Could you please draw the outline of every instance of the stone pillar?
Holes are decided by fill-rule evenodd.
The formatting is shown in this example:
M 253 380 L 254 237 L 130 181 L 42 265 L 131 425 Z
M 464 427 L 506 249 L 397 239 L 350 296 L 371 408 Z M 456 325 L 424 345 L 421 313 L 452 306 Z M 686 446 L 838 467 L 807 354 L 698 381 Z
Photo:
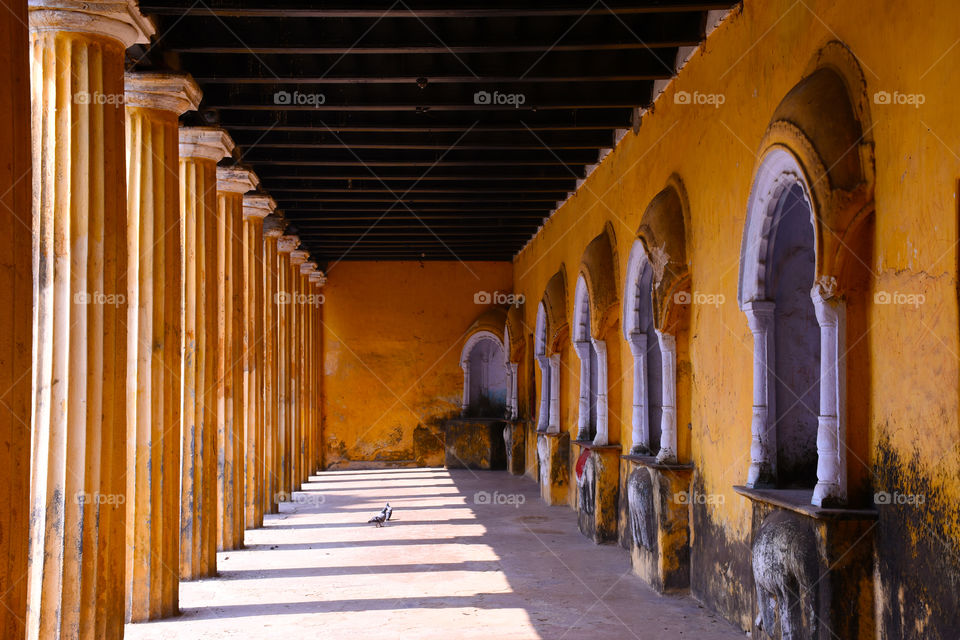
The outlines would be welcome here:
M 243 385 L 245 461 L 245 528 L 258 528 L 263 526 L 266 452 L 264 431 L 266 407 L 264 389 L 265 355 L 263 313 L 263 221 L 275 208 L 275 202 L 267 195 L 246 195 L 243 199 L 243 272 L 244 290 L 242 315 L 244 320 L 243 357 L 244 381 Z
M 264 467 L 265 471 L 264 486 L 264 513 L 277 513 L 278 497 L 281 490 L 280 455 L 282 442 L 281 437 L 280 386 L 279 369 L 280 351 L 278 290 L 279 280 L 279 261 L 278 242 L 286 225 L 282 217 L 273 214 L 264 219 L 264 241 L 262 259 L 264 270 L 264 288 L 261 304 L 264 320 L 264 365 L 266 374 L 264 378 Z
M 549 420 L 547 428 L 547 433 L 556 434 L 560 433 L 560 376 L 561 354 L 556 353 L 549 356 L 549 361 L 550 377 L 549 375 L 550 390 Z
M 245 458 L 243 384 L 243 322 L 242 311 L 243 277 L 243 194 L 257 187 L 259 181 L 252 171 L 241 166 L 217 167 L 217 312 L 218 316 L 217 383 L 217 508 L 217 547 L 221 552 L 242 547 L 244 530 L 244 462 Z
M 647 408 L 647 363 L 646 359 L 647 341 L 646 333 L 635 331 L 631 331 L 628 338 L 628 343 L 633 359 L 632 441 L 630 455 L 650 455 L 650 450 L 649 412 Z
M 536 361 L 541 373 L 540 396 L 539 410 L 537 424 L 537 431 L 542 432 L 548 432 L 550 421 L 550 411 L 551 403 L 550 394 L 552 388 L 550 378 L 551 367 L 549 357 L 543 354 L 537 354 Z
M 744 312 L 754 339 L 753 406 L 751 429 L 751 460 L 748 474 L 747 487 L 757 487 L 771 486 L 775 483 L 776 473 L 775 389 L 773 384 L 774 342 L 774 303 L 769 301 L 752 301 L 744 304 Z
M 289 312 L 290 326 L 290 394 L 291 440 L 290 455 L 291 491 L 300 491 L 303 478 L 303 415 L 304 411 L 303 378 L 303 313 L 307 303 L 307 298 L 302 286 L 301 277 L 301 267 L 306 261 L 309 255 L 306 251 L 297 250 L 290 252 L 290 275 L 289 280 L 292 297 Z
M 825 507 L 842 505 L 846 500 L 846 469 L 845 400 L 845 307 L 843 301 L 835 295 L 835 280 L 831 278 L 822 279 L 812 288 L 811 295 L 820 331 L 820 410 L 818 418 L 817 449 L 818 454 L 817 481 L 812 499 L 812 504 Z
M 660 450 L 655 461 L 661 464 L 677 464 L 676 384 L 676 361 L 677 357 L 675 336 L 669 334 L 656 331 L 660 347 L 662 366 L 662 398 L 661 433 Z
M 587 340 L 580 340 L 573 343 L 574 348 L 580 362 L 578 421 L 578 429 L 576 437 L 576 441 L 586 441 L 590 439 L 589 431 L 590 411 L 590 359 L 591 343 Z
M 315 315 L 319 306 L 319 298 L 310 280 L 317 267 L 315 262 L 305 262 L 300 268 L 301 290 L 306 297 L 306 304 L 303 309 L 302 339 L 303 353 L 301 360 L 303 377 L 302 405 L 303 409 L 302 430 L 303 437 L 302 442 L 301 468 L 302 482 L 308 482 L 311 476 L 316 470 L 314 465 L 315 457 L 314 449 L 316 420 L 315 401 L 315 376 L 316 370 L 313 362 L 314 348 Z
M 180 578 L 186 580 L 212 576 L 216 573 L 217 515 L 217 359 L 217 286 L 213 274 L 217 273 L 217 229 L 216 162 L 233 151 L 233 143 L 227 133 L 219 129 L 204 127 L 180 128 L 181 236 L 184 248 L 183 295 L 184 325 L 182 387 L 183 408 L 181 454 Z
M 26 638 L 57 638 L 66 630 L 74 638 L 122 638 L 124 618 L 126 414 L 125 410 L 127 255 L 123 90 L 124 51 L 135 42 L 146 42 L 155 29 L 131 1 L 90 3 L 73 0 L 31 1 L 29 14 L 32 99 L 33 171 L 34 361 L 31 514 Z
M 596 355 L 597 363 L 596 433 L 593 443 L 596 447 L 609 445 L 608 411 L 608 374 L 606 341 L 598 339 L 591 339 L 591 345 Z
M 182 257 L 179 234 L 178 115 L 197 108 L 201 97 L 198 87 L 189 76 L 157 73 L 130 73 L 125 80 L 127 151 L 128 330 L 126 406 L 127 410 L 126 537 L 126 621 L 137 622 L 175 615 L 178 611 L 180 503 L 180 356 L 182 335 L 181 292 Z
M 317 270 L 310 274 L 309 280 L 313 284 L 319 303 L 314 312 L 315 333 L 313 369 L 315 373 L 315 379 L 314 400 L 316 409 L 315 424 L 315 453 L 313 465 L 314 469 L 320 472 L 324 467 L 323 444 L 323 379 L 324 373 L 323 362 L 323 306 L 325 299 L 322 290 L 326 283 L 326 277 L 322 271 Z
M 5 11 L 0 12 L 0 58 L 6 62 L 0 68 L 0 133 L 0 224 L 5 231 L 0 237 L 0 345 L 0 387 L 5 391 L 0 406 L 0 499 L 4 507 L 0 512 L 0 588 L 0 627 L 12 638 L 24 638 L 25 632 L 24 619 L 26 615 L 30 495 L 31 403 L 30 389 L 32 296 L 31 175 L 29 55 L 26 0 L 5 2 Z
M 292 281 L 291 254 L 299 243 L 299 237 L 284 235 L 277 239 L 277 288 L 276 301 L 278 317 L 277 324 L 278 347 L 277 351 L 278 371 L 278 426 L 279 446 L 278 475 L 279 483 L 278 494 L 280 501 L 289 500 L 293 491 L 292 468 L 293 407 L 292 392 L 295 389 L 291 364 L 292 342 L 291 334 L 293 301 L 294 292 Z

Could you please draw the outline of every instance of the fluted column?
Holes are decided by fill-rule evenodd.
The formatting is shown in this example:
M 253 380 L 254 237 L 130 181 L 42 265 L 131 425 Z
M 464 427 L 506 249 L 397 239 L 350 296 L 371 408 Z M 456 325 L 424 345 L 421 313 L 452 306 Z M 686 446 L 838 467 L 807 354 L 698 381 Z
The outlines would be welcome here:
M 24 638 L 27 603 L 27 573 L 30 497 L 31 397 L 30 393 L 32 288 L 30 101 L 27 14 L 27 0 L 13 0 L 5 3 L 5 11 L 0 11 L 0 57 L 6 64 L 0 66 L 0 121 L 0 224 L 5 231 L 0 237 L 0 387 L 4 391 L 0 412 L 0 496 L 3 507 L 0 513 L 0 626 L 10 637 Z
M 754 339 L 753 362 L 753 405 L 751 427 L 751 458 L 748 474 L 747 487 L 764 487 L 776 485 L 776 462 L 775 389 L 773 376 L 774 348 L 774 303 L 769 301 L 752 301 L 744 304 L 743 309 Z
M 275 208 L 275 202 L 267 195 L 246 195 L 243 199 L 243 272 L 244 290 L 242 315 L 244 320 L 243 357 L 244 381 L 243 385 L 245 461 L 245 528 L 258 528 L 263 526 L 265 482 L 266 449 L 265 444 L 265 422 L 266 406 L 264 389 L 265 377 L 265 339 L 263 309 L 264 272 L 263 257 L 263 221 Z
M 264 467 L 265 471 L 264 486 L 264 513 L 278 513 L 278 495 L 281 490 L 280 457 L 281 447 L 281 427 L 279 361 L 279 306 L 278 302 L 279 264 L 278 242 L 286 226 L 286 221 L 275 213 L 264 219 L 264 242 L 262 255 L 264 271 L 264 289 L 262 303 L 264 322 L 264 365 L 266 374 L 264 378 Z
M 243 194 L 257 187 L 259 182 L 252 170 L 239 166 L 217 168 L 217 311 L 218 315 L 217 384 L 217 446 L 218 534 L 217 549 L 223 551 L 242 547 L 244 528 L 244 420 L 245 410 L 243 402 L 243 322 L 242 311 L 243 277 Z
M 310 475 L 316 470 L 313 466 L 314 454 L 313 450 L 315 417 L 314 402 L 314 369 L 312 365 L 313 343 L 313 319 L 318 300 L 309 277 L 317 268 L 316 263 L 306 262 L 300 266 L 300 288 L 307 300 L 301 312 L 302 320 L 302 335 L 301 339 L 302 351 L 301 359 L 302 381 L 301 403 L 302 409 L 301 482 L 308 482 Z
M 291 298 L 289 306 L 289 316 L 290 346 L 289 353 L 290 389 L 289 393 L 290 407 L 290 457 L 291 491 L 298 491 L 302 485 L 303 409 L 303 383 L 302 340 L 303 310 L 306 304 L 306 300 L 301 284 L 300 269 L 309 256 L 306 251 L 295 250 L 290 253 L 290 269 L 289 278 Z
M 135 622 L 175 615 L 178 611 L 180 492 L 180 420 L 181 278 L 182 260 L 179 234 L 178 115 L 197 108 L 201 96 L 198 87 L 189 76 L 154 73 L 136 73 L 125 76 L 125 91 L 127 146 L 128 311 L 127 387 L 126 560 L 126 621 Z
M 278 492 L 280 500 L 289 500 L 292 490 L 292 432 L 293 428 L 292 413 L 292 388 L 291 354 L 292 294 L 290 253 L 295 250 L 299 242 L 299 237 L 283 235 L 277 240 L 277 291 L 276 300 L 278 317 L 277 324 L 278 347 L 277 351 L 278 373 L 278 426 L 279 448 L 278 472 L 279 486 Z
M 233 142 L 223 130 L 205 127 L 180 128 L 181 237 L 184 249 L 183 292 L 184 325 L 182 387 L 183 408 L 181 454 L 180 578 L 187 580 L 211 576 L 216 573 L 217 463 L 217 285 L 213 275 L 217 273 L 217 188 L 216 162 L 233 151 Z
M 124 155 L 123 68 L 125 48 L 135 42 L 147 42 L 154 29 L 132 2 L 30 1 L 34 222 L 34 388 L 30 548 L 27 638 L 122 638 L 124 615 L 124 564 L 126 412 L 125 408 L 127 249 Z
M 323 306 L 325 299 L 322 290 L 326 283 L 326 276 L 322 271 L 316 270 L 310 274 L 309 279 L 318 298 L 318 305 L 315 309 L 314 316 L 314 323 L 315 337 L 313 349 L 313 366 L 315 384 L 314 388 L 315 422 L 313 470 L 318 471 L 324 469 L 323 444 L 323 359 Z

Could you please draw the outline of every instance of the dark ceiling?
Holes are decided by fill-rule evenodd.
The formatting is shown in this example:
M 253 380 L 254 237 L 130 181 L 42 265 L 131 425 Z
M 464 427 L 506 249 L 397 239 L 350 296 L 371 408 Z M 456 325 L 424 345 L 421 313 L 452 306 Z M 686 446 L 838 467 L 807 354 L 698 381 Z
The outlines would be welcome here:
M 322 262 L 380 259 L 511 260 L 605 149 L 612 147 L 616 130 L 631 127 L 636 109 L 650 104 L 654 81 L 672 76 L 678 47 L 697 45 L 703 38 L 707 11 L 729 9 L 735 2 L 694 0 L 598 0 L 594 2 L 514 0 L 355 0 L 299 2 L 292 0 L 140 0 L 141 10 L 157 20 L 158 32 L 137 68 L 172 68 L 191 73 L 205 92 L 200 113 L 189 117 L 225 127 L 238 145 L 238 159 L 254 169 L 315 258 Z

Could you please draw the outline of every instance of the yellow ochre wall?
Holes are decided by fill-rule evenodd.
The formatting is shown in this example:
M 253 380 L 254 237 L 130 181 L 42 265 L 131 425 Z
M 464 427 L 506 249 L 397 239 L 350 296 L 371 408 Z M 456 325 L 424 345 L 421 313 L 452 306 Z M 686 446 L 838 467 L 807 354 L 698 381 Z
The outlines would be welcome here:
M 851 437 L 862 440 L 849 457 L 850 474 L 881 490 L 924 495 L 925 503 L 912 511 L 883 510 L 875 530 L 877 630 L 881 637 L 949 638 L 960 598 L 960 466 L 958 423 L 957 195 L 960 172 L 960 4 L 946 0 L 904 4 L 879 0 L 746 1 L 712 33 L 644 118 L 638 133 L 630 132 L 514 261 L 515 292 L 526 296 L 525 322 L 532 332 L 539 300 L 550 277 L 563 266 L 567 280 L 567 318 L 571 318 L 577 269 L 585 246 L 610 223 L 614 232 L 621 279 L 644 209 L 675 173 L 683 181 L 689 202 L 687 253 L 694 292 L 724 295 L 724 304 L 690 307 L 689 353 L 678 368 L 692 373 L 689 399 L 679 398 L 678 434 L 681 458 L 694 462 L 699 491 L 719 496 L 723 503 L 693 506 L 692 590 L 696 596 L 745 628 L 751 623 L 750 504 L 731 489 L 745 483 L 749 460 L 752 391 L 752 336 L 737 302 L 739 256 L 748 197 L 762 138 L 778 103 L 809 71 L 818 50 L 836 39 L 853 51 L 864 77 L 876 166 L 875 213 L 872 228 L 872 293 L 922 294 L 921 305 L 867 304 L 864 344 L 847 346 L 869 355 L 868 374 L 847 380 Z M 611 394 L 610 429 L 627 450 L 630 444 L 632 361 L 620 332 L 619 365 L 611 358 L 610 384 L 621 385 L 616 405 Z M 575 431 L 579 366 L 568 339 L 563 355 L 561 398 L 562 429 Z M 723 95 L 722 105 L 675 103 L 675 91 Z M 874 93 L 921 94 L 923 104 L 876 104 Z M 521 378 L 520 397 L 529 396 L 528 378 Z
M 326 469 L 395 466 L 435 466 L 443 464 L 441 421 L 460 413 L 463 376 L 459 363 L 465 332 L 478 316 L 491 305 L 475 303 L 476 293 L 511 290 L 512 264 L 503 262 L 341 262 L 330 268 L 324 292 L 324 344 L 323 437 Z

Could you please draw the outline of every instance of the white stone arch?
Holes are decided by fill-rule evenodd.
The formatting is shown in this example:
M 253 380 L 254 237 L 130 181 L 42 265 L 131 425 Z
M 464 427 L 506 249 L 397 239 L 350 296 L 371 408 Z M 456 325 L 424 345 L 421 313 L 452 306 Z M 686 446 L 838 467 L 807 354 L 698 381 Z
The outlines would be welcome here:
M 846 479 L 845 368 L 844 355 L 845 318 L 843 302 L 834 297 L 836 279 L 815 271 L 821 263 L 817 208 L 806 173 L 794 154 L 783 146 L 773 146 L 764 155 L 752 183 L 741 249 L 738 299 L 754 338 L 753 405 L 751 425 L 751 460 L 748 475 L 748 486 L 761 486 L 775 481 L 777 452 L 774 365 L 775 361 L 773 327 L 775 307 L 768 290 L 768 281 L 779 218 L 776 214 L 783 198 L 789 189 L 799 185 L 811 216 L 815 272 L 811 296 L 820 332 L 819 376 L 820 396 L 816 438 L 817 458 L 817 480 L 812 500 L 814 505 L 845 502 L 847 492 Z
M 474 333 L 467 339 L 461 352 L 460 365 L 464 373 L 464 381 L 462 401 L 462 410 L 465 415 L 474 409 L 480 399 L 476 397 L 475 391 L 485 389 L 489 392 L 495 391 L 502 384 L 506 396 L 506 372 L 503 367 L 504 354 L 504 345 L 499 336 L 488 330 L 481 330 Z M 472 366 L 471 360 L 474 350 L 484 342 L 490 342 L 499 354 L 494 362 L 490 362 L 474 371 L 476 367 Z M 483 376 L 480 380 L 475 379 L 476 375 Z M 500 371 L 499 377 L 495 374 Z
M 585 276 L 582 272 L 578 278 L 575 289 L 572 337 L 574 349 L 581 363 L 577 440 L 590 440 L 590 432 L 593 427 L 596 432 L 592 439 L 594 445 L 609 445 L 608 419 L 606 342 L 592 336 L 591 297 Z
M 534 349 L 535 360 L 541 373 L 540 398 L 537 427 L 539 432 L 559 433 L 559 399 L 558 394 L 559 378 L 555 370 L 554 359 L 547 354 L 547 312 L 545 304 L 542 300 L 538 306 L 535 326 Z M 559 364 L 559 355 L 557 355 L 557 364 Z
M 659 355 L 661 376 L 660 433 L 657 461 L 663 463 L 677 463 L 676 402 L 676 336 L 654 329 L 654 335 L 649 335 L 641 325 L 641 318 L 649 314 L 655 318 L 657 314 L 653 308 L 652 290 L 655 285 L 653 269 L 642 242 L 638 239 L 633 244 L 628 260 L 627 276 L 625 280 L 623 319 L 624 336 L 629 346 L 634 362 L 632 426 L 632 454 L 649 454 L 654 448 L 651 438 L 651 423 L 648 387 L 648 357 L 655 352 Z

